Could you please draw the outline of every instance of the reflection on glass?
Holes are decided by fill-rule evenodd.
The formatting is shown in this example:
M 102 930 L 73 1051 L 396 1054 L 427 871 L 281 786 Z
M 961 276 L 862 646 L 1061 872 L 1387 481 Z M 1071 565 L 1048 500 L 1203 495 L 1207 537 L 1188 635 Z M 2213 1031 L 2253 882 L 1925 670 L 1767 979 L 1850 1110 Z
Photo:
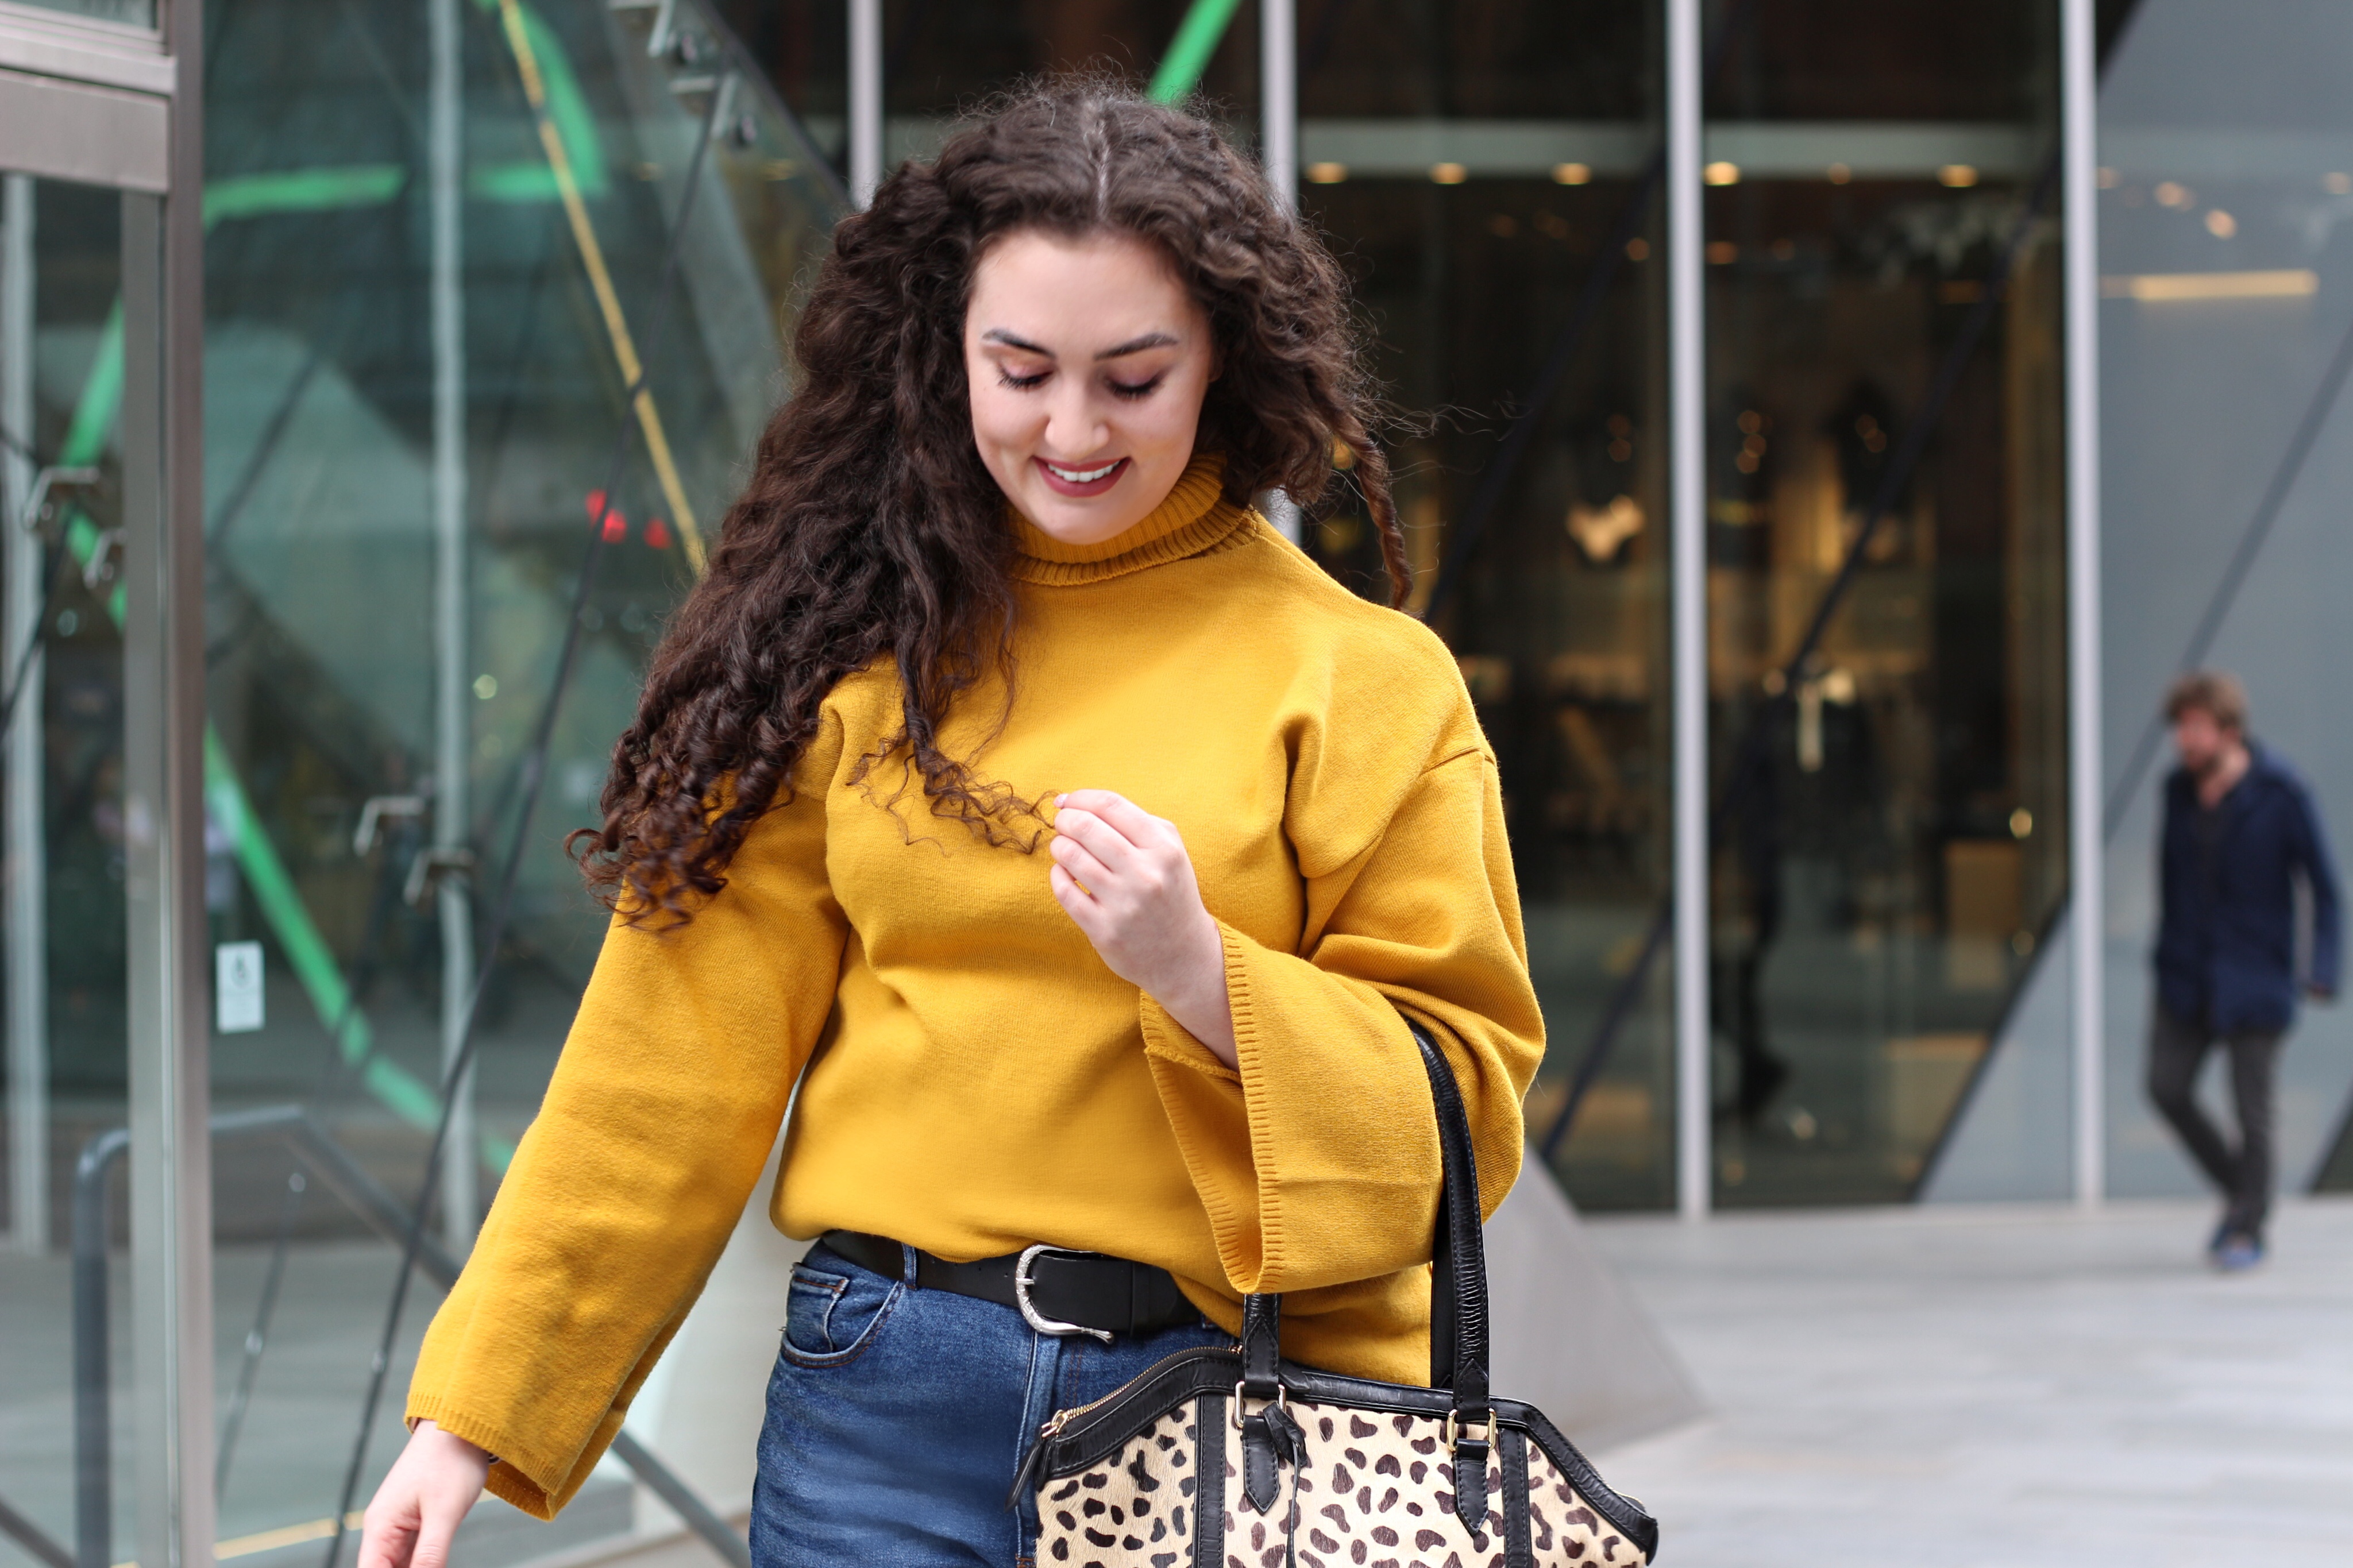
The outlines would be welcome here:
M 2053 9 L 2013 3 L 1964 13 L 1915 8 L 1799 12 L 1758 5 L 1744 19 L 1709 97 L 1707 195 L 1709 680 L 1718 820 L 1713 878 L 1716 1199 L 1728 1205 L 1891 1200 L 1910 1194 L 1961 1100 L 2063 888 L 2063 767 L 2057 258 L 2050 224 L 2021 227 L 2024 201 L 2046 157 Z M 1942 410 L 1922 409 L 1942 365 L 1959 357 L 1958 379 Z M 1991 300 L 1987 278 L 2016 242 L 2013 276 Z M 1827 604 L 1828 626 L 1801 666 L 1788 668 Z
M 887 0 L 882 7 L 886 170 L 905 159 L 931 154 L 954 119 L 1028 76 L 1052 70 L 1103 69 L 1140 84 L 1202 92 L 1242 145 L 1258 140 L 1259 23 L 1253 5 L 1236 5 L 1219 21 L 1217 5 L 1196 5 L 1192 0 L 1060 0 L 1040 5 L 948 4 L 939 0 Z M 824 70 L 846 54 L 846 7 L 834 0 L 715 0 L 715 8 L 736 30 L 776 83 L 799 107 L 818 143 L 846 163 L 844 83 L 839 69 Z M 1196 27 L 1182 49 L 1176 41 L 1197 12 L 1214 26 Z
M 885 5 L 884 86 L 887 112 L 909 121 L 892 127 L 892 158 L 918 154 L 935 143 L 937 133 L 923 123 L 953 116 L 988 93 L 1040 71 L 1107 67 L 1141 82 L 1183 85 L 1184 75 L 1253 144 L 1259 92 L 1259 26 L 1254 5 L 1233 5 L 1223 26 L 1190 37 L 1171 78 L 1162 74 L 1192 13 L 1217 11 L 1183 0 L 1120 0 L 1023 5 L 938 4 L 935 0 L 897 0 Z
M 157 0 L 17 0 L 17 3 L 66 13 L 78 16 L 152 30 L 157 26 Z
M 458 268 L 434 272 L 428 6 L 388 1 L 219 0 L 208 9 L 206 431 L 211 904 L 214 940 L 261 946 L 260 1026 L 220 1030 L 213 1047 L 213 1101 L 221 1113 L 299 1105 L 402 1203 L 418 1192 L 448 1055 L 528 805 L 513 904 L 478 1008 L 479 1058 L 434 1233 L 459 1254 L 536 1106 L 604 926 L 559 845 L 565 830 L 594 822 L 609 747 L 632 711 L 645 658 L 701 562 L 783 380 L 794 299 L 838 214 L 835 176 L 730 37 L 694 4 L 615 5 L 601 0 L 477 0 L 457 6 L 464 129 Z M 275 1137 L 238 1137 L 216 1147 L 223 1537 L 242 1551 L 328 1528 L 341 1495 L 398 1252 Z M 634 1489 L 617 1468 L 551 1526 L 487 1504 L 468 1525 L 480 1561 L 516 1562 L 631 1527 Z M 438 1291 L 413 1289 L 354 1503 L 398 1452 L 407 1362 Z M 533 754 L 593 530 L 602 550 L 542 770 Z M 455 300 L 463 361 L 437 350 L 436 302 Z M 462 601 L 436 596 L 444 570 L 460 574 Z M 436 706 L 445 686 L 461 703 L 449 728 Z
M 1302 209 L 1334 239 L 1377 336 L 1378 366 L 1408 419 L 1391 462 L 1418 574 L 1415 601 L 1455 649 L 1498 760 L 1550 1054 L 1527 1109 L 1531 1139 L 1547 1141 L 1614 996 L 1634 974 L 1668 868 L 1663 403 L 1660 219 L 1641 176 L 1658 142 L 1655 7 L 1622 1 L 1370 14 L 1329 0 L 1300 7 Z M 1666 1031 L 1667 964 L 1652 963 L 1634 981 L 1626 1019 L 1607 1036 L 1609 1057 L 1554 1150 L 1556 1168 L 1588 1207 L 1659 1206 L 1672 1201 L 1672 1058 Z M 1379 594 L 1378 552 L 1364 519 L 1344 503 L 1303 542 L 1341 579 Z M 1539 375 L 1556 359 L 1564 366 L 1551 395 L 1535 404 Z M 1530 423 L 1521 442 L 1505 437 L 1525 409 Z
M 2253 739 L 2289 761 L 2308 784 L 2341 859 L 2353 827 L 2353 736 L 2346 730 L 2337 657 L 2353 561 L 2341 500 L 2353 476 L 2352 404 L 2335 382 L 2353 314 L 2353 108 L 2335 79 L 2353 38 L 2353 14 L 2335 6 L 2265 10 L 2261 27 L 2227 0 L 2142 0 L 2113 44 L 2100 93 L 2105 763 L 2112 828 L 2106 854 L 2110 1191 L 2126 1195 L 2203 1195 L 2204 1187 L 2141 1092 L 2153 985 L 2148 962 L 2158 910 L 2152 850 L 2170 749 L 2153 732 L 2167 681 L 2186 661 L 2223 665 L 2247 684 Z M 2343 1005 L 2305 1007 L 2278 1061 L 2278 1173 L 2283 1189 L 2353 1190 L 2353 1016 Z M 2314 439 L 2299 462 L 2297 436 L 2310 425 Z M 2211 642 L 2193 641 L 2211 615 Z
M 0 524 L 5 532 L 0 697 L 16 690 L 0 774 L 7 864 L 5 913 L 7 1072 L 4 1212 L 12 1246 L 0 1259 L 0 1497 L 52 1542 L 76 1542 L 76 1480 L 71 1430 L 75 1330 L 69 1258 L 75 1160 L 89 1144 L 124 1124 L 127 1111 L 122 684 L 112 531 L 121 525 L 124 478 L 110 435 L 121 395 L 120 247 L 121 198 L 117 193 L 11 175 L 0 176 Z M 127 1324 L 128 1184 L 120 1158 L 111 1163 L 114 1324 Z M 126 1453 L 111 1466 L 114 1539 L 127 1542 L 131 1518 Z

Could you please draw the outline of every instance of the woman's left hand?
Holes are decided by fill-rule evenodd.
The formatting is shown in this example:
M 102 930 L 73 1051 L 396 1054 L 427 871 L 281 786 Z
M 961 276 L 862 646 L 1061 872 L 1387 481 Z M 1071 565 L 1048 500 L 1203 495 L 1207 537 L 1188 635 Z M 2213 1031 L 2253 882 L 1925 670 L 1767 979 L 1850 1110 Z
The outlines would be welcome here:
M 1190 860 L 1176 828 L 1112 791 L 1085 789 L 1060 795 L 1049 876 L 1052 893 L 1113 972 L 1150 995 L 1198 1040 L 1229 1067 L 1238 1060 L 1225 974 L 1222 936 L 1202 900 Z

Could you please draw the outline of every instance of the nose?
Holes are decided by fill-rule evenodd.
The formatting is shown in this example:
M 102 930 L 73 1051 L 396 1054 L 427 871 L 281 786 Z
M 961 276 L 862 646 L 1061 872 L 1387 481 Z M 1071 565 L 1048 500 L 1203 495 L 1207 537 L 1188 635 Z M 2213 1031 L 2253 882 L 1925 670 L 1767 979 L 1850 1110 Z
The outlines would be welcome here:
M 1075 384 L 1078 377 L 1060 378 L 1050 400 L 1043 445 L 1057 461 L 1081 461 L 1100 452 L 1109 439 L 1108 427 L 1084 385 Z

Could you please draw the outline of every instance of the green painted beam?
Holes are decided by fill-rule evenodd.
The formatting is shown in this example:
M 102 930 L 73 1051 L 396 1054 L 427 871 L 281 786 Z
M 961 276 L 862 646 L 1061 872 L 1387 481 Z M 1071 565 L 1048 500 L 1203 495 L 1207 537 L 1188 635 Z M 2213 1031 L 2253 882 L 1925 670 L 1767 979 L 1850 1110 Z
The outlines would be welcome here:
M 203 218 L 207 230 L 220 221 L 292 212 L 327 211 L 388 202 L 404 188 L 409 171 L 400 164 L 375 163 L 331 167 L 315 167 L 231 176 L 209 182 L 205 190 Z
M 1175 103 L 1193 92 L 1225 34 L 1240 0 L 1194 0 L 1147 89 L 1147 96 L 1155 102 Z
M 610 186 L 609 165 L 590 103 L 560 38 L 532 5 L 521 5 L 518 9 L 546 92 L 549 116 L 560 137 L 582 195 L 591 199 L 607 195 Z M 553 172 L 541 161 L 480 167 L 468 179 L 469 193 L 479 198 L 504 202 L 551 202 L 562 199 Z M 496 12 L 500 0 L 476 0 L 479 10 Z

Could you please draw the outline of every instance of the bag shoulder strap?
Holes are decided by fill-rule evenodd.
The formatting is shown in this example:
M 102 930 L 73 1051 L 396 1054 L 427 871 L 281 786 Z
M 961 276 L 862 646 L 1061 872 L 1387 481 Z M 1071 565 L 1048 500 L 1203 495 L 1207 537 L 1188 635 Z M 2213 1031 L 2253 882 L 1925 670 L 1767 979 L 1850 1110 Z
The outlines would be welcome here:
M 1432 1252 L 1431 1384 L 1451 1391 L 1459 1425 L 1466 1428 L 1485 1425 L 1489 1416 L 1489 1324 L 1480 1189 L 1466 1110 L 1455 1076 L 1430 1032 L 1416 1020 L 1406 1018 L 1431 1085 L 1441 1157 L 1442 1182 Z M 1279 1295 L 1246 1296 L 1242 1336 L 1244 1393 L 1259 1400 L 1275 1397 L 1279 1385 Z
M 1242 1390 L 1248 1397 L 1263 1400 L 1276 1397 L 1280 1390 L 1279 1365 L 1279 1337 L 1280 1295 L 1256 1294 L 1246 1297 L 1241 1338 L 1243 1362 Z
M 1431 1384 L 1451 1390 L 1458 1416 L 1465 1425 L 1486 1421 L 1489 1403 L 1489 1321 L 1481 1194 L 1466 1109 L 1451 1068 L 1428 1030 L 1409 1017 L 1408 1021 L 1432 1086 L 1443 1173 L 1433 1249 Z

